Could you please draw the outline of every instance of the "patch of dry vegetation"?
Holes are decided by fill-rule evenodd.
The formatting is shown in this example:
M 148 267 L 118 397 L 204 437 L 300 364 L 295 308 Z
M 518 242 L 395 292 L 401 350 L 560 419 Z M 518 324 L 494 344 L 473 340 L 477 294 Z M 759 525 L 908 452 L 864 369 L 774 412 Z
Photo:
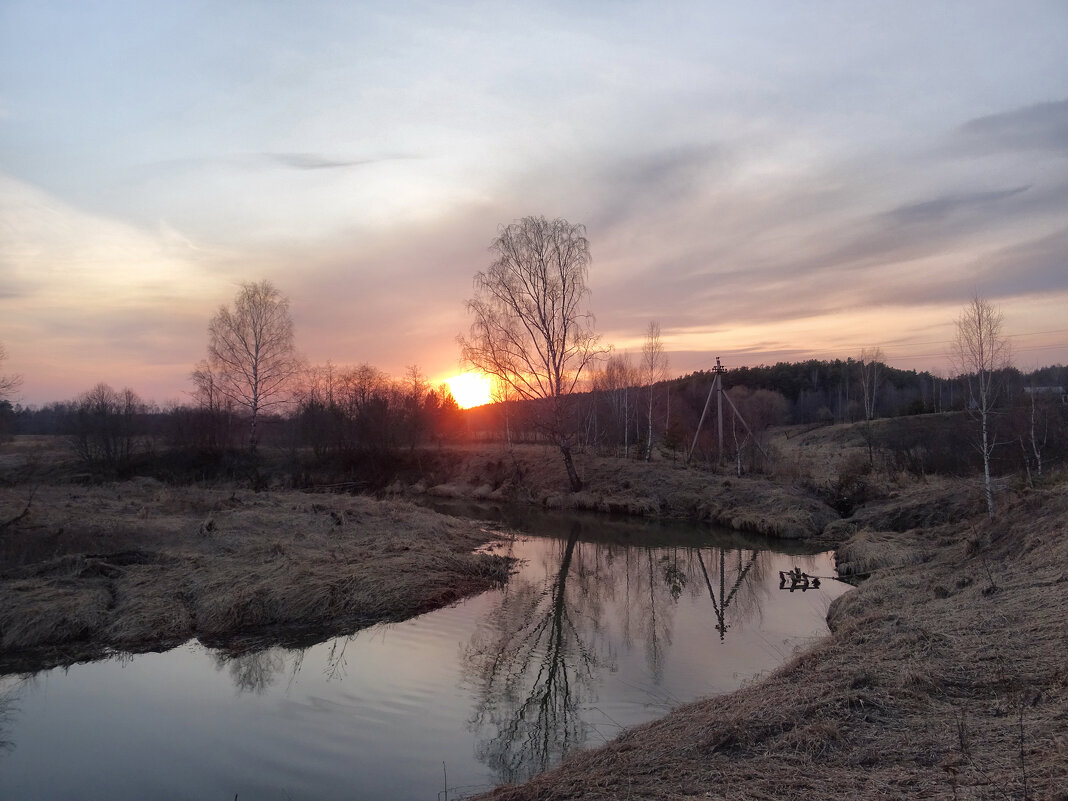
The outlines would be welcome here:
M 407 487 L 398 483 L 392 488 L 394 492 L 425 492 L 441 497 L 519 501 L 554 508 L 677 518 L 710 523 L 769 536 L 792 539 L 818 536 L 827 524 L 839 517 L 836 512 L 810 491 L 792 483 L 781 483 L 759 477 L 735 477 L 661 458 L 650 462 L 598 456 L 588 452 L 575 452 L 574 459 L 584 483 L 583 491 L 570 493 L 558 451 L 546 446 L 527 445 L 508 448 L 489 446 L 479 451 L 467 450 L 453 460 L 454 470 L 429 487 L 422 483 Z
M 398 620 L 451 602 L 507 579 L 508 562 L 500 557 L 471 553 L 493 535 L 475 523 L 445 516 L 398 501 L 382 501 L 352 496 L 167 487 L 149 479 L 95 487 L 55 486 L 38 488 L 28 514 L 0 535 L 0 672 L 35 669 L 101 655 L 110 649 L 138 650 L 163 649 L 195 637 L 214 645 L 237 648 L 270 642 L 291 643 L 350 632 L 375 622 Z M 28 490 L 25 486 L 0 489 L 0 519 L 24 507 Z
M 778 799 L 794 797 L 843 798 L 1068 799 L 1068 490 L 1065 484 L 1015 499 L 993 523 L 980 517 L 902 533 L 865 531 L 853 546 L 868 559 L 873 577 L 835 602 L 828 617 L 834 634 L 765 679 L 735 693 L 684 706 L 659 721 L 631 730 L 604 748 L 575 755 L 556 770 L 518 787 L 502 788 L 487 796 L 502 801 L 566 799 Z

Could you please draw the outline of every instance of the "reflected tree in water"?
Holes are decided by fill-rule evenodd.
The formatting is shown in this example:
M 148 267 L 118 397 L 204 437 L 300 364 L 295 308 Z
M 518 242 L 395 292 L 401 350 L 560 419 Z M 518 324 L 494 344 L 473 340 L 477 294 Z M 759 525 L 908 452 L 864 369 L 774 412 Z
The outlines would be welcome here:
M 30 676 L 9 675 L 0 677 L 0 755 L 15 750 L 15 743 L 10 732 L 19 709 L 18 703 L 25 689 L 38 686 L 38 679 L 36 675 Z
M 605 661 L 595 654 L 589 625 L 588 601 L 596 597 L 596 589 L 588 580 L 599 572 L 574 565 L 580 529 L 576 523 L 565 543 L 558 567 L 543 585 L 518 581 L 480 627 L 464 652 L 465 679 L 477 689 L 478 704 L 468 726 L 477 734 L 485 729 L 490 735 L 476 744 L 477 754 L 503 782 L 513 783 L 542 771 L 585 740 L 588 728 L 580 715 L 580 705 L 589 698 L 595 669 Z
M 705 609 L 722 642 L 728 630 L 758 614 L 767 589 L 765 579 L 774 554 L 757 550 L 681 547 L 667 548 L 580 542 L 580 524 L 575 524 L 567 540 L 558 540 L 542 580 L 516 579 L 504 589 L 500 601 L 483 619 L 462 654 L 465 685 L 473 689 L 477 703 L 468 724 L 477 739 L 476 753 L 505 784 L 522 781 L 554 764 L 597 731 L 607 714 L 597 709 L 595 693 L 604 667 L 615 671 L 623 654 L 637 652 L 644 656 L 646 675 L 628 677 L 645 702 L 674 704 L 663 683 L 673 642 L 676 611 L 684 595 Z
M 214 657 L 216 669 L 220 670 L 225 667 L 239 692 L 261 695 L 272 685 L 286 668 L 288 652 L 281 648 L 271 648 L 263 650 L 232 655 L 224 652 L 215 652 Z
M 678 548 L 673 548 L 671 557 L 665 555 L 660 559 L 663 566 L 663 577 L 673 600 L 678 602 L 686 586 L 688 578 L 687 574 L 679 565 L 679 559 Z

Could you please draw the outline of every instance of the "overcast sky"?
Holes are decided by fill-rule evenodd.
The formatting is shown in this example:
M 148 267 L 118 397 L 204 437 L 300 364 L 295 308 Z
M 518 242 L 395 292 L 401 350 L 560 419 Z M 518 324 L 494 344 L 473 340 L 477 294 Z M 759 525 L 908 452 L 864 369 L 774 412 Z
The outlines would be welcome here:
M 313 362 L 369 363 L 398 376 L 412 363 L 436 379 L 458 372 L 456 335 L 467 327 L 464 304 L 499 226 L 531 213 L 586 224 L 591 245 L 591 306 L 604 341 L 637 353 L 647 321 L 659 320 L 675 374 L 710 366 L 718 354 L 729 365 L 856 355 L 863 346 L 880 346 L 895 367 L 946 370 L 953 319 L 977 290 L 1001 306 L 1022 368 L 1068 360 L 1068 2 L 719 3 L 713 2 L 408 3 L 398 2 L 0 2 L 0 337 L 10 356 L 2 371 L 24 374 L 24 402 L 69 399 L 102 379 L 161 402 L 184 398 L 193 364 L 205 355 L 207 319 L 244 281 L 268 278 L 290 297 L 300 350 Z

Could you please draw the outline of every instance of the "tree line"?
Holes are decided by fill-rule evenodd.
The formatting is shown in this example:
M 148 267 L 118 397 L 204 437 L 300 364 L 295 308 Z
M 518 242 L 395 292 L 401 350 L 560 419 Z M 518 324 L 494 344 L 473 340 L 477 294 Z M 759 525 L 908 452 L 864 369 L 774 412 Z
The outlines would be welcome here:
M 467 301 L 470 331 L 458 337 L 462 362 L 495 379 L 495 406 L 462 413 L 446 387 L 432 387 L 414 366 L 403 379 L 393 379 L 372 366 L 309 366 L 297 356 L 288 300 L 268 281 L 244 283 L 230 305 L 221 305 L 208 322 L 207 356 L 191 370 L 192 402 L 163 410 L 146 405 L 134 391 L 100 384 L 71 401 L 33 410 L 14 408 L 8 398 L 19 377 L 0 378 L 0 421 L 16 432 L 68 434 L 85 464 L 115 470 L 159 444 L 211 458 L 244 451 L 246 463 L 255 464 L 259 444 L 309 450 L 315 458 L 389 453 L 472 438 L 548 442 L 559 449 L 572 490 L 582 488 L 571 454 L 575 446 L 647 461 L 654 455 L 732 463 L 738 472 L 766 468 L 769 429 L 775 425 L 862 422 L 871 462 L 877 448 L 905 464 L 933 465 L 930 450 L 890 441 L 870 424 L 878 418 L 959 412 L 975 418 L 974 450 L 981 458 L 991 511 L 991 462 L 1005 462 L 1005 444 L 1016 443 L 1028 476 L 1040 472 L 1064 441 L 1063 389 L 1068 383 L 1068 369 L 1056 365 L 1025 374 L 1013 368 L 999 310 L 977 296 L 962 312 L 953 349 L 955 378 L 889 366 L 880 350 L 864 350 L 856 357 L 710 369 L 671 379 L 658 321 L 650 321 L 637 359 L 603 345 L 595 330 L 587 281 L 591 258 L 585 227 L 559 219 L 527 217 L 500 228 L 491 246 L 492 265 L 475 275 L 475 295 Z M 703 424 L 716 387 L 716 437 Z

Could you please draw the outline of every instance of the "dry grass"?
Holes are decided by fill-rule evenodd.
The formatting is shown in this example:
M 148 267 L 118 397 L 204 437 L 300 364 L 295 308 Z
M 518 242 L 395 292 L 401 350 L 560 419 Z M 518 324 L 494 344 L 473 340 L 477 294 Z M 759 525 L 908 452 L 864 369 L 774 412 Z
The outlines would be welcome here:
M 808 796 L 824 798 L 1066 799 L 1068 792 L 1068 486 L 1018 499 L 993 524 L 981 518 L 916 532 L 867 538 L 906 553 L 919 549 L 924 557 L 876 570 L 872 578 L 834 603 L 829 614 L 833 635 L 760 682 L 734 693 L 682 707 L 663 719 L 628 732 L 604 748 L 577 754 L 560 768 L 519 787 L 501 788 L 489 796 L 500 801 L 567 799 L 777 799 Z
M 194 636 L 221 646 L 239 647 L 257 642 L 288 642 L 349 632 L 377 621 L 398 620 L 456 600 L 506 579 L 508 564 L 498 557 L 471 553 L 491 535 L 472 522 L 444 516 L 398 501 L 381 502 L 361 497 L 166 487 L 148 479 L 98 487 L 40 487 L 28 516 L 0 536 L 0 672 L 32 669 L 100 655 L 108 649 L 144 650 L 172 646 Z M 0 489 L 0 519 L 24 505 L 27 489 Z
M 488 446 L 478 451 L 467 450 L 457 459 L 455 472 L 442 482 L 433 486 L 393 487 L 394 492 L 425 491 L 440 497 L 510 500 L 533 503 L 555 509 L 570 509 L 650 516 L 663 516 L 711 523 L 779 538 L 796 539 L 818 536 L 829 522 L 838 518 L 837 513 L 804 488 L 757 477 L 737 477 L 662 459 L 649 462 L 602 457 L 586 452 L 575 452 L 575 463 L 586 485 L 580 493 L 569 492 L 560 452 L 553 447 L 528 445 L 512 447 Z

